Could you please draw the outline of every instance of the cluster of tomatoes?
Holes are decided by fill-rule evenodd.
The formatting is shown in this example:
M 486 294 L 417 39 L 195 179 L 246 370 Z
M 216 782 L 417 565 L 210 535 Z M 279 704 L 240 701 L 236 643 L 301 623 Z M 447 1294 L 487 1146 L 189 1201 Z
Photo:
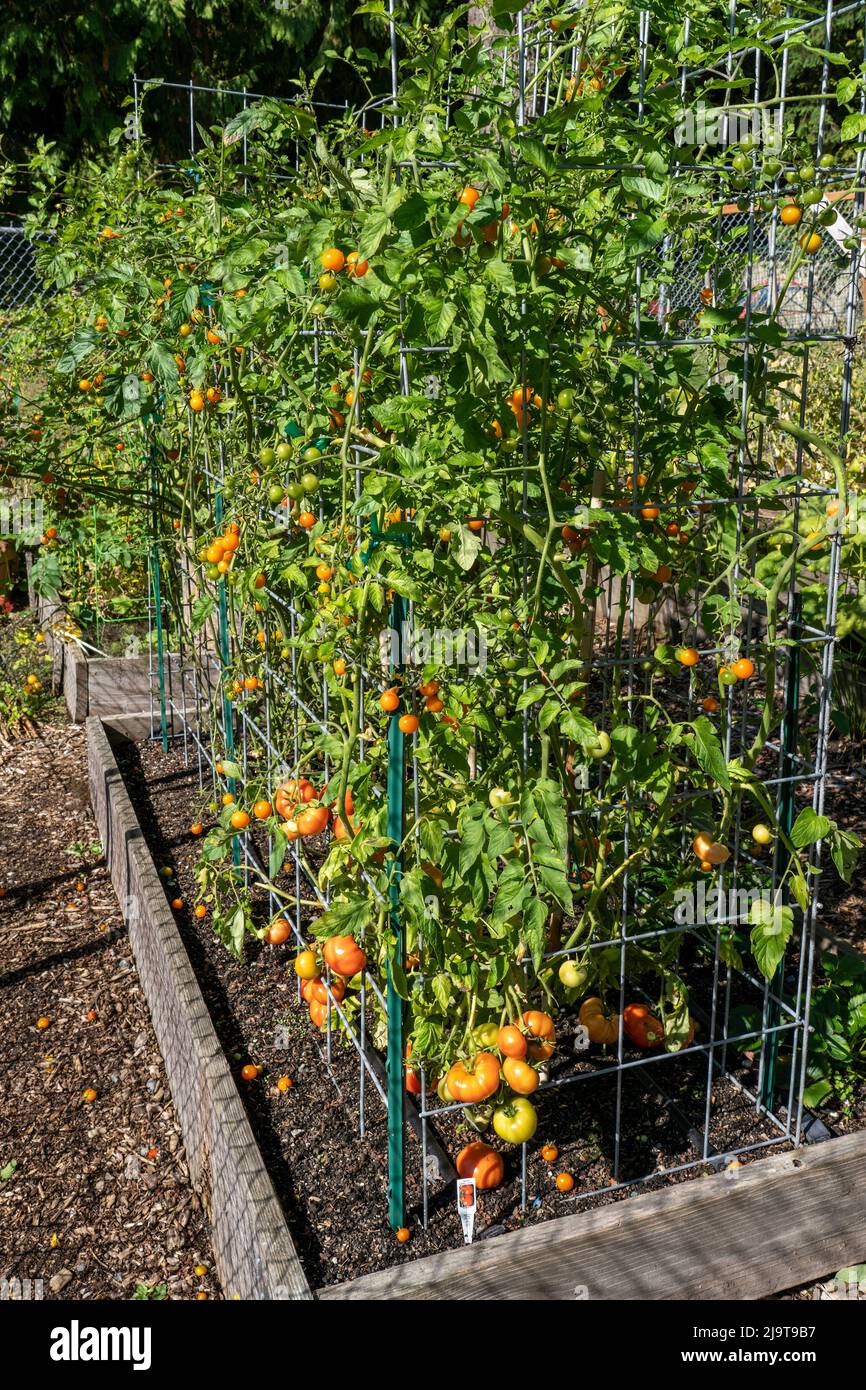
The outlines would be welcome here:
M 357 250 L 346 254 L 338 248 L 332 246 L 323 251 L 320 258 L 322 269 L 318 279 L 318 287 L 324 293 L 333 293 L 338 287 L 337 276 L 345 270 L 350 277 L 356 279 L 364 278 L 369 269 L 369 262 L 365 259 L 361 259 Z
M 360 823 L 354 819 L 354 804 L 351 789 L 347 788 L 345 795 L 346 820 L 336 812 L 336 797 L 329 801 L 329 786 L 318 790 L 309 779 L 302 777 L 296 780 L 291 779 L 278 788 L 274 803 L 276 811 L 283 821 L 282 833 L 289 842 L 313 837 L 322 833 L 330 826 L 336 840 L 352 839 L 360 828 Z
M 338 1004 L 344 999 L 347 983 L 364 970 L 367 962 L 365 953 L 351 935 L 337 935 L 324 942 L 321 962 L 315 950 L 306 949 L 297 956 L 294 965 L 295 971 L 301 982 L 301 996 L 308 1005 L 311 1020 L 320 1030 L 326 1026 L 329 995 L 332 1003 Z M 328 979 L 323 978 L 324 966 L 331 972 Z
M 434 679 L 430 679 L 418 686 L 418 694 L 423 698 L 425 710 L 433 715 L 444 711 L 444 703 L 439 694 L 439 683 Z M 380 697 L 379 703 L 382 710 L 390 715 L 399 709 L 401 699 L 399 690 L 395 685 L 385 690 Z M 406 712 L 399 716 L 398 724 L 401 731 L 406 735 L 411 735 L 417 732 L 419 725 L 419 719 L 414 713 Z
M 206 573 L 209 579 L 216 580 L 229 573 L 234 555 L 240 545 L 240 524 L 232 521 L 227 526 L 224 533 L 215 537 L 199 551 L 199 560 L 208 566 Z
M 665 1038 L 664 1024 L 651 1011 L 647 1005 L 640 1003 L 630 1003 L 624 1007 L 622 1017 L 623 1034 L 635 1046 L 643 1050 L 649 1050 L 663 1045 Z M 584 1001 L 578 1013 L 578 1022 L 583 1027 L 590 1042 L 605 1046 L 614 1046 L 618 1043 L 620 1018 L 616 1013 L 609 1009 L 600 997 L 592 996 Z M 688 1033 L 684 1046 L 688 1046 L 693 1040 L 696 1025 L 690 1019 Z

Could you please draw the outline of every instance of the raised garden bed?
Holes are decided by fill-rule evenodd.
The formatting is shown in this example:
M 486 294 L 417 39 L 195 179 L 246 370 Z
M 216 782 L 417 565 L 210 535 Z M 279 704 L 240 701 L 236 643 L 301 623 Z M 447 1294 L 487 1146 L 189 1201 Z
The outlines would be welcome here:
M 158 693 L 153 691 L 151 662 L 147 655 L 129 656 L 105 656 L 96 654 L 87 644 L 65 634 L 75 625 L 58 601 L 38 596 L 35 608 L 54 662 L 53 679 L 55 687 L 62 692 L 70 719 L 78 724 L 90 716 L 109 718 L 117 724 L 120 720 L 131 738 L 148 736 L 159 724 L 160 715 Z M 169 681 L 177 674 L 177 662 L 169 658 Z M 169 707 L 167 714 L 169 732 L 174 732 L 173 713 Z
M 452 1182 L 433 1186 L 428 1230 L 420 1227 L 419 1145 L 410 1131 L 407 1158 L 413 1237 L 408 1246 L 397 1246 L 387 1222 L 384 1106 L 368 1101 L 366 1135 L 360 1138 L 357 1125 L 358 1063 L 353 1049 L 335 1044 L 330 1064 L 297 999 L 289 948 L 253 947 L 243 965 L 228 956 L 208 925 L 189 911 L 197 893 L 192 873 L 199 846 L 188 827 L 203 807 L 196 772 L 184 766 L 181 750 L 115 740 L 117 758 L 139 813 L 143 835 L 135 854 L 150 859 L 151 891 L 144 905 L 160 917 L 159 931 L 147 931 L 150 975 L 157 976 L 160 950 L 193 962 L 184 986 L 198 995 L 196 1028 L 213 1029 L 208 1066 L 217 1068 L 221 1102 L 244 1114 L 244 1153 L 267 1189 L 268 1230 L 281 1249 L 294 1248 L 292 1293 L 279 1291 L 284 1280 L 266 1276 L 255 1297 L 305 1297 L 305 1284 L 333 1298 L 455 1297 L 447 1286 L 454 1268 L 458 1297 L 502 1297 L 499 1271 L 512 1259 L 533 1261 L 549 1240 L 552 1255 L 544 1263 L 545 1296 L 572 1297 L 588 1258 L 583 1241 L 603 1242 L 599 1280 L 590 1297 L 748 1297 L 771 1293 L 860 1257 L 866 1238 L 866 1218 L 848 1211 L 866 1146 L 860 1134 L 819 1147 L 760 1159 L 760 1181 L 744 1183 L 745 1166 L 715 1174 L 701 1168 L 649 1181 L 633 1200 L 624 1190 L 566 1202 L 553 1186 L 553 1170 L 529 1147 L 527 1211 L 520 1209 L 519 1165 L 512 1151 L 503 1188 L 480 1196 L 475 1246 L 464 1253 Z M 549 1095 L 541 1117 L 559 1146 L 562 1167 L 576 1174 L 577 1190 L 596 1191 L 610 1179 L 609 1083 L 604 1080 Z M 628 1100 L 635 1172 L 694 1160 L 696 1135 L 689 1130 L 689 1075 L 683 1058 L 680 1083 L 671 1082 L 668 1109 L 648 1084 L 637 1084 Z M 669 1271 L 652 1292 L 653 1258 L 623 1286 L 625 1250 L 636 1238 L 661 1251 L 681 1237 L 685 1211 L 695 1214 L 704 1264 L 701 1281 L 686 1289 L 682 1261 Z M 732 1084 L 719 1078 L 713 1147 L 720 1152 L 746 1132 L 748 1104 Z M 765 1254 L 749 1276 L 755 1288 L 737 1288 L 729 1257 L 764 1208 L 771 1223 Z M 772 1212 L 790 1203 L 789 1188 L 805 1170 L 809 1174 L 807 1219 L 815 1228 L 803 1248 L 791 1246 L 788 1215 L 774 1231 Z M 211 1118 L 196 1142 L 187 1138 L 194 1173 L 214 1168 L 206 1153 L 215 1135 Z M 450 1119 L 438 1130 L 443 1146 L 452 1155 L 473 1136 Z M 101 724 L 90 724 L 91 748 L 113 759 Z M 240 1067 L 251 1060 L 263 1070 L 253 1084 L 240 1081 Z M 747 1137 L 761 1139 L 764 1120 L 752 1113 Z M 292 1077 L 292 1090 L 282 1094 L 274 1084 L 281 1074 Z M 177 892 L 188 906 L 173 914 L 167 902 Z M 230 1188 L 219 1196 L 231 1209 L 239 1196 Z M 175 1046 L 176 1024 L 157 1032 Z M 827 1227 L 815 1215 L 826 1199 Z M 165 989 L 160 987 L 157 1008 L 165 1013 Z M 229 1228 L 237 1219 L 214 1213 Z M 192 1109 L 210 1106 L 203 1094 Z

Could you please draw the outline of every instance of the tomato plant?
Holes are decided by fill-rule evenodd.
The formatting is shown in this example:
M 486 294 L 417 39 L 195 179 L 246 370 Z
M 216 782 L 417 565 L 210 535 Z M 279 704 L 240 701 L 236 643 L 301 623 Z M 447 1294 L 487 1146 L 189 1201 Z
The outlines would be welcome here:
M 536 1129 L 530 1094 L 557 1058 L 557 1014 L 575 1006 L 592 1045 L 619 1045 L 619 989 L 636 983 L 650 1003 L 622 1013 L 623 1045 L 683 1051 L 693 1042 L 690 991 L 741 966 L 772 981 L 813 907 L 819 845 L 850 876 L 858 842 L 815 806 L 790 815 L 775 776 L 779 753 L 793 763 L 790 594 L 805 574 L 823 589 L 850 503 L 843 458 L 793 410 L 786 358 L 803 354 L 780 319 L 788 284 L 821 239 L 820 205 L 856 192 L 846 163 L 801 177 L 808 152 L 787 132 L 784 164 L 798 181 L 776 229 L 787 280 L 773 311 L 743 318 L 747 239 L 718 235 L 728 152 L 696 146 L 685 176 L 675 144 L 684 6 L 653 17 L 653 51 L 640 43 L 628 7 L 587 7 L 561 30 L 537 14 L 551 52 L 532 84 L 550 88 L 532 112 L 502 89 L 501 64 L 515 21 L 489 49 L 468 40 L 451 16 L 436 30 L 395 21 L 405 60 L 390 121 L 372 130 L 367 107 L 324 120 L 305 86 L 294 104 L 260 101 L 199 140 L 193 169 L 164 171 L 145 142 L 45 205 L 56 240 L 43 257 L 59 288 L 64 337 L 45 398 L 29 403 L 16 439 L 31 472 L 55 454 L 60 485 L 104 479 L 106 446 L 122 430 L 138 440 L 147 496 L 130 465 L 116 485 L 146 523 L 179 630 L 219 665 L 205 731 L 214 759 L 215 821 L 202 840 L 197 882 L 221 940 L 240 956 L 264 903 L 308 910 L 315 947 L 294 963 L 314 1025 L 329 1026 L 319 954 L 337 979 L 346 1019 L 361 1007 L 352 981 L 365 969 L 389 984 L 406 1008 L 399 1062 L 413 1091 L 422 1067 L 447 1104 L 492 1105 L 496 1134 L 523 1143 Z M 743 889 L 769 892 L 774 903 L 745 921 L 671 929 L 677 903 L 706 881 L 723 892 L 733 872 Z M 690 6 L 689 62 L 714 61 L 728 41 L 726 6 Z M 683 245 L 711 279 L 690 316 L 670 299 L 675 247 Z M 780 171 L 747 147 L 730 167 L 776 206 Z M 838 505 L 832 514 L 801 498 L 805 460 Z M 739 852 L 739 825 L 754 825 L 753 856 Z M 374 1035 L 384 1041 L 384 1011 L 373 997 Z M 860 101 L 856 59 L 844 103 Z M 263 851 L 238 874 L 241 845 Z

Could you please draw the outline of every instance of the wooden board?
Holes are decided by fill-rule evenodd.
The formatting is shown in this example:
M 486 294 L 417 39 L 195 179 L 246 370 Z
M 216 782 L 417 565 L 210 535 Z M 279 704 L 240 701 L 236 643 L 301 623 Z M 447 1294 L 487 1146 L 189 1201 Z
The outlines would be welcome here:
M 825 1275 L 866 1257 L 866 1134 L 860 1133 L 763 1159 L 720 1174 L 695 1178 L 658 1192 L 637 1195 L 599 1209 L 554 1220 L 319 1291 L 317 1297 L 327 1300 L 634 1300 L 746 1300 L 759 1298 Z

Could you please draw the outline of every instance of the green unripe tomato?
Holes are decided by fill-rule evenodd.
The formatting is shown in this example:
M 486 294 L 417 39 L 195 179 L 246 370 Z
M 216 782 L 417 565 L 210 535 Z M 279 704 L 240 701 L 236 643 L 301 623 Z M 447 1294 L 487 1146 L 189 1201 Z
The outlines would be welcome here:
M 511 795 L 506 789 L 499 787 L 494 787 L 489 793 L 488 798 L 489 804 L 494 811 L 512 803 L 512 799 Z
M 560 410 L 567 411 L 572 409 L 574 402 L 575 394 L 572 389 L 562 389 L 557 396 L 557 406 Z
M 274 484 L 268 489 L 268 498 L 271 504 L 275 506 L 281 503 L 284 496 L 284 492 L 281 486 Z
M 277 445 L 275 452 L 276 459 L 281 462 L 285 462 L 291 459 L 293 451 L 291 445 L 285 441 Z
M 819 164 L 819 168 L 826 169 L 833 167 L 835 163 L 835 156 L 831 153 L 827 152 L 820 157 Z
M 264 468 L 268 468 L 272 467 L 276 460 L 276 455 L 273 448 L 267 447 L 261 450 L 259 456 L 259 462 Z
M 321 456 L 321 451 L 313 445 L 310 445 L 303 450 L 301 456 L 302 460 L 309 463 L 318 460 Z
M 760 823 L 754 826 L 752 830 L 752 837 L 756 844 L 761 846 L 765 846 L 771 843 L 773 839 L 773 834 L 770 828 L 766 824 Z
M 447 1085 L 446 1077 L 444 1075 L 439 1081 L 437 1085 L 437 1093 L 440 1100 L 443 1104 L 454 1104 L 454 1098 Z
M 574 960 L 568 959 L 561 963 L 558 973 L 559 980 L 565 988 L 575 990 L 583 988 L 588 981 L 589 973 L 586 967 L 578 966 Z
M 313 494 L 318 490 L 319 484 L 319 480 L 316 474 L 308 472 L 301 477 L 301 485 L 302 489 L 305 494 Z
M 600 761 L 608 755 L 611 749 L 611 739 L 605 730 L 599 730 L 595 741 L 586 746 L 586 752 L 592 759 Z
M 285 490 L 287 495 L 291 500 L 296 501 L 300 500 L 304 496 L 304 491 L 301 483 L 294 481 L 290 481 L 286 486 Z
M 775 158 L 767 158 L 763 164 L 763 172 L 769 178 L 773 179 L 777 178 L 782 168 L 781 162 Z
M 815 176 L 815 167 L 811 164 L 807 164 L 800 167 L 798 171 L 798 177 L 803 184 L 811 183 Z
M 493 1115 L 493 1126 L 498 1136 L 506 1142 L 516 1144 L 527 1142 L 535 1134 L 537 1127 L 537 1114 L 531 1103 L 524 1097 L 516 1097 L 496 1109 Z
M 220 572 L 216 564 L 208 566 L 207 573 L 207 577 L 212 580 L 217 580 L 220 576 Z
M 804 190 L 800 200 L 803 206 L 811 206 L 815 205 L 821 201 L 823 196 L 821 189 L 816 187 L 811 187 Z
M 834 207 L 828 207 L 821 210 L 818 216 L 818 220 L 819 224 L 828 227 L 836 223 L 837 217 Z
M 729 687 L 735 685 L 738 679 L 735 673 L 729 667 L 719 670 L 718 678 L 719 682 L 722 686 Z

